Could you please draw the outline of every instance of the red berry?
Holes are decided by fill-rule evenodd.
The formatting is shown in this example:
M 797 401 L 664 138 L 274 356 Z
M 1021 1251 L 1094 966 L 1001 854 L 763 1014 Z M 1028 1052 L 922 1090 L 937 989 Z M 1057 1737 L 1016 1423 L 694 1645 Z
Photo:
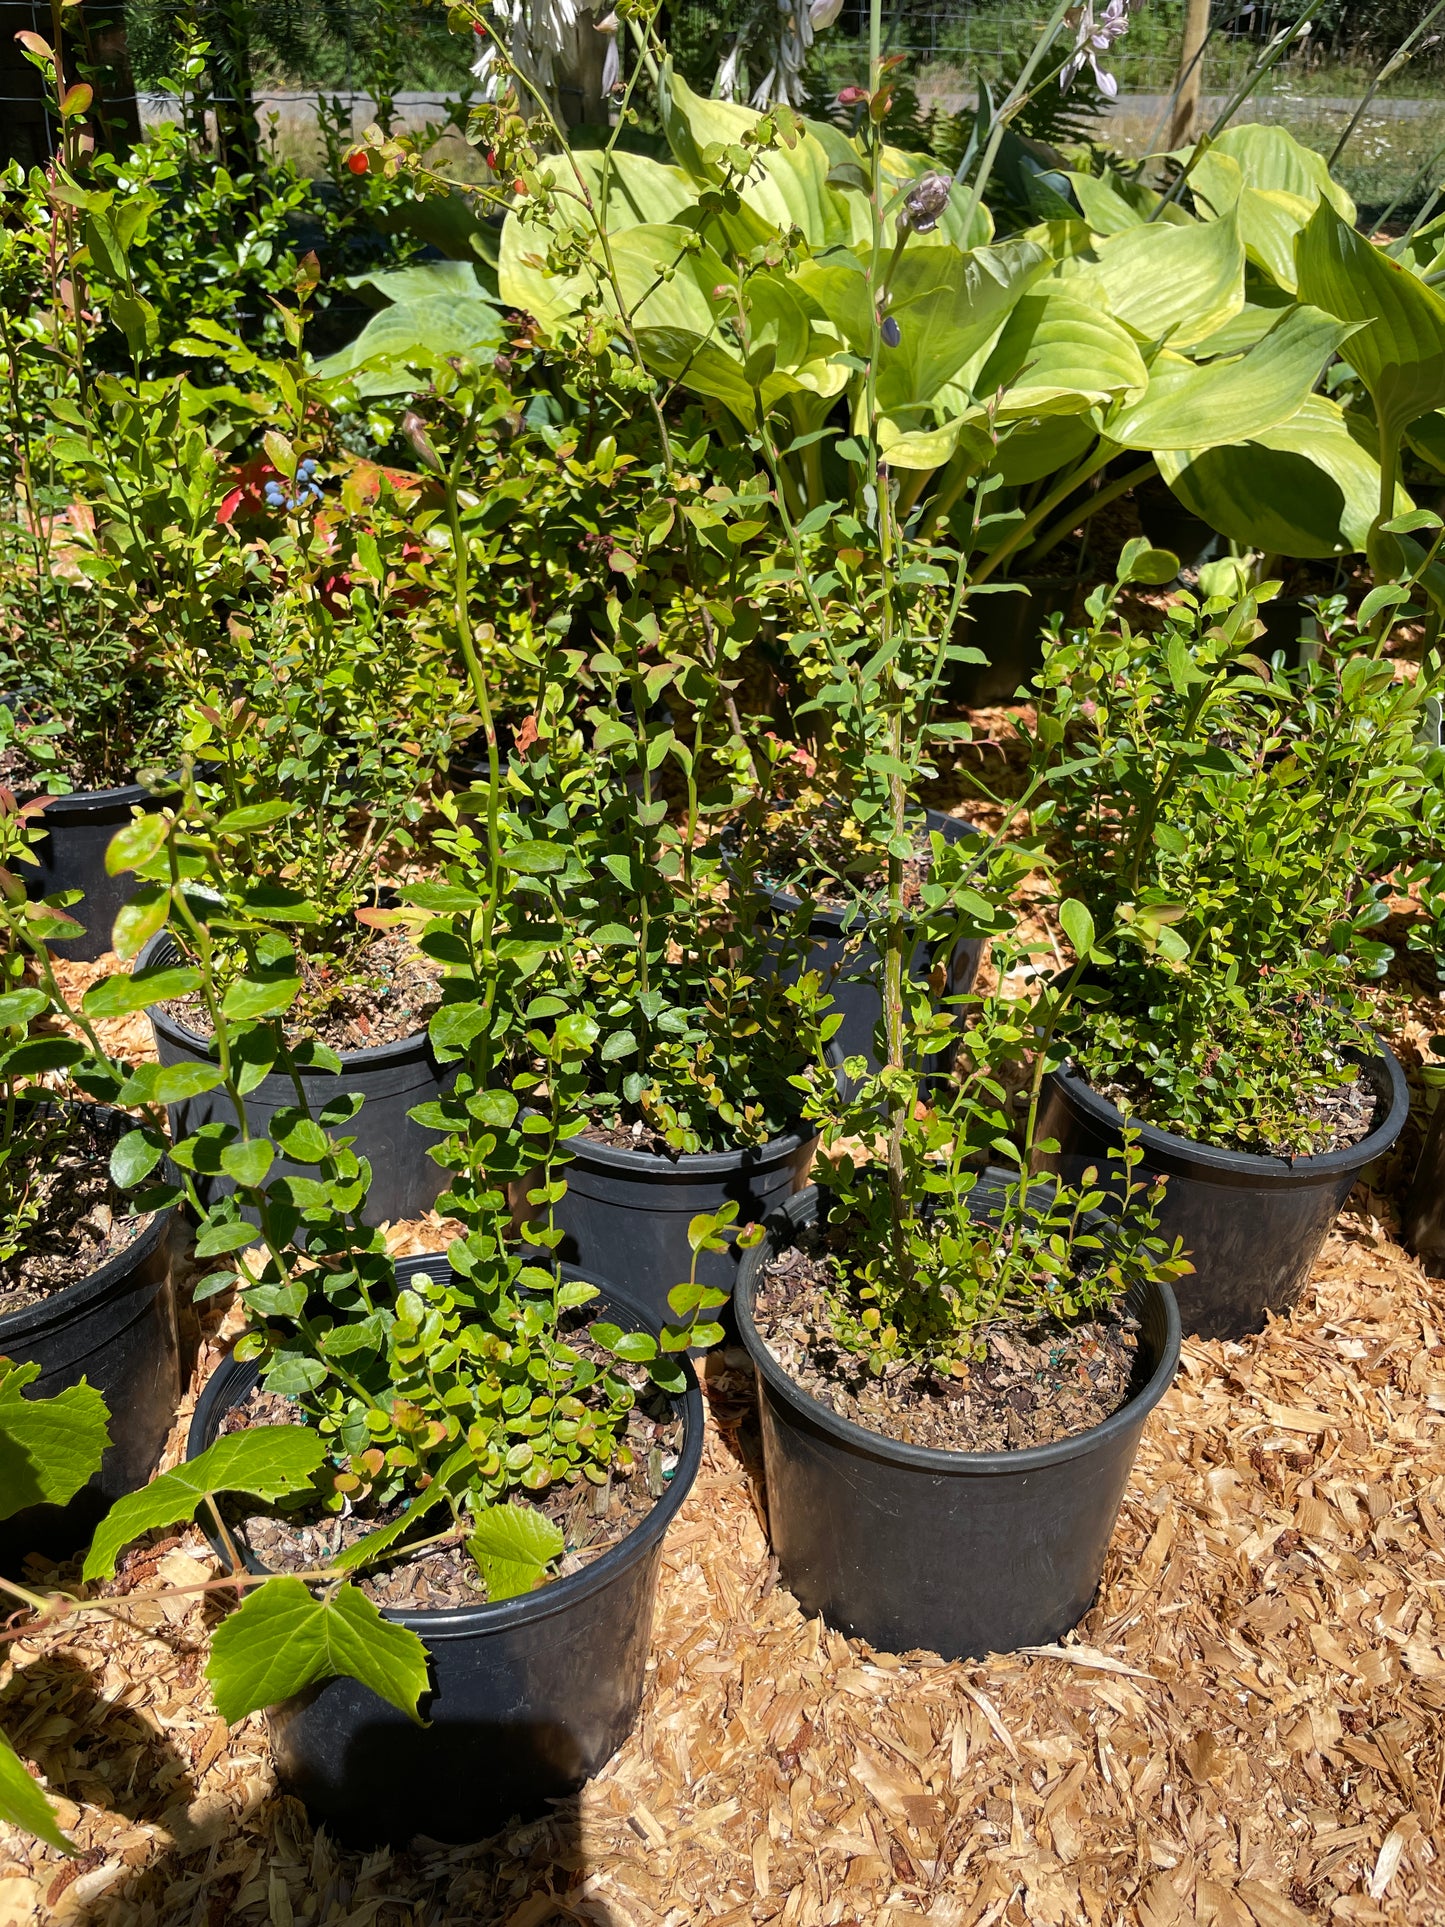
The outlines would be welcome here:
M 347 157 L 346 165 L 353 174 L 359 176 L 367 173 L 369 166 L 369 156 L 363 151 L 355 151 Z
M 527 192 L 524 180 L 518 179 L 514 181 L 513 190 L 515 194 L 521 195 Z

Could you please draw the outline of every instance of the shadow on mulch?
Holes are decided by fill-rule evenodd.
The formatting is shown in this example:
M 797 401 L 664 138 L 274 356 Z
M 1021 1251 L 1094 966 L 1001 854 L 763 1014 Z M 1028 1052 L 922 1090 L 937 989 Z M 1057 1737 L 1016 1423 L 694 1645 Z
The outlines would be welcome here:
M 47 1907 L 62 1910 L 66 1927 L 225 1927 L 241 1914 L 285 1924 L 296 1919 L 291 1896 L 299 1894 L 302 1919 L 359 1927 L 424 1927 L 462 1921 L 479 1927 L 538 1927 L 585 1922 L 594 1927 L 624 1927 L 621 1917 L 596 1897 L 578 1894 L 588 1875 L 580 1845 L 578 1802 L 561 1802 L 555 1814 L 528 1824 L 516 1823 L 484 1843 L 453 1847 L 418 1839 L 408 1849 L 349 1850 L 311 1826 L 299 1800 L 277 1793 L 261 1801 L 238 1834 L 228 1825 L 211 1842 L 173 1851 L 110 1883 L 93 1897 L 84 1896 L 84 1882 L 102 1857 L 98 1848 L 60 1869 L 45 1895 Z
M 196 1792 L 189 1761 L 147 1721 L 99 1693 L 91 1671 L 75 1657 L 61 1651 L 35 1659 L 18 1668 L 0 1691 L 0 1726 L 23 1759 L 42 1759 L 51 1792 L 63 1797 L 94 1804 L 139 1823 L 156 1823 L 172 1808 L 190 1803 Z

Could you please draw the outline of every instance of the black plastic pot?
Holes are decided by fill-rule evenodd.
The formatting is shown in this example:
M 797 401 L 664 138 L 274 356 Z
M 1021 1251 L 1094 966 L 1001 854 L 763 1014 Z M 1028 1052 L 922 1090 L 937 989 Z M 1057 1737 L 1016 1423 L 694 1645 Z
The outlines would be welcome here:
M 1395 1142 L 1408 1115 L 1409 1097 L 1403 1070 L 1382 1042 L 1376 1058 L 1359 1060 L 1387 1108 L 1385 1117 L 1363 1141 L 1340 1151 L 1288 1159 L 1215 1148 L 1145 1123 L 1139 1126 L 1142 1157 L 1134 1181 L 1163 1174 L 1168 1181 L 1159 1216 L 1161 1235 L 1181 1239 L 1196 1269 L 1175 1286 L 1184 1330 L 1207 1338 L 1239 1337 L 1262 1330 L 1268 1313 L 1286 1311 L 1297 1299 L 1330 1228 L 1361 1172 Z M 1044 1078 L 1037 1137 L 1057 1140 L 1060 1150 L 1040 1163 L 1074 1183 L 1091 1164 L 1117 1195 L 1124 1177 L 1116 1156 L 1124 1120 L 1119 1110 L 1067 1068 Z
M 962 629 L 958 639 L 965 645 L 982 651 L 988 658 L 987 664 L 957 663 L 952 669 L 949 690 L 950 701 L 970 708 L 1012 703 L 1016 693 L 1042 665 L 1044 631 L 1053 614 L 1061 612 L 1071 619 L 1078 615 L 1085 590 L 1075 578 L 1059 576 L 1024 576 L 1016 578 L 1026 593 L 1015 591 L 978 596 L 971 605 L 975 620 Z
M 844 1057 L 863 1056 L 874 1071 L 879 1066 L 874 1050 L 874 1033 L 882 1015 L 882 998 L 875 979 L 880 966 L 877 948 L 862 933 L 866 925 L 850 923 L 850 911 L 818 905 L 809 923 L 809 951 L 789 960 L 782 981 L 795 982 L 804 969 L 821 969 L 836 1009 L 843 1012 L 843 1022 L 832 1039 Z M 978 941 L 959 942 L 950 959 L 945 997 L 965 994 L 974 981 L 982 949 Z M 951 844 L 977 831 L 974 824 L 931 810 L 923 811 L 928 830 L 937 831 Z M 801 899 L 785 890 L 769 890 L 758 884 L 768 906 L 766 914 L 783 923 L 797 911 Z M 933 963 L 928 945 L 915 939 L 909 967 L 916 982 L 927 980 Z
M 160 808 L 160 799 L 142 785 L 134 784 L 107 790 L 78 792 L 48 799 L 40 821 L 46 833 L 34 848 L 40 868 L 25 866 L 22 872 L 30 898 L 37 899 L 70 890 L 81 890 L 83 899 L 69 911 L 85 928 L 82 937 L 51 940 L 68 957 L 92 962 L 110 950 L 113 920 L 137 886 L 132 872 L 110 877 L 105 868 L 105 852 L 116 832 L 130 822 L 136 808 L 148 811 Z
M 684 1442 L 667 1492 L 625 1541 L 574 1574 L 517 1599 L 451 1610 L 385 1611 L 385 1618 L 414 1630 L 429 1650 L 432 1691 L 422 1702 L 422 1727 L 351 1678 L 335 1678 L 269 1710 L 270 1737 L 279 1776 L 314 1816 L 347 1842 L 404 1841 L 418 1833 L 454 1843 L 485 1838 L 514 1815 L 533 1816 L 572 1792 L 606 1763 L 635 1724 L 644 1684 L 662 1542 L 696 1476 L 703 1447 L 703 1408 L 697 1381 L 686 1363 L 687 1389 L 673 1404 L 684 1421 Z M 214 1440 L 225 1413 L 241 1401 L 255 1382 L 256 1366 L 229 1359 L 213 1374 L 198 1404 L 187 1449 L 193 1457 Z M 614 1319 L 628 1329 L 657 1329 L 633 1297 L 590 1273 Z M 439 1256 L 403 1262 L 398 1277 L 447 1274 L 447 1259 Z
M 445 1085 L 445 1073 L 436 1060 L 425 1031 L 394 1043 L 341 1054 L 341 1074 L 309 1068 L 299 1073 L 312 1116 L 341 1094 L 361 1094 L 364 1107 L 337 1135 L 352 1139 L 356 1154 L 369 1160 L 373 1176 L 363 1215 L 369 1225 L 410 1219 L 426 1213 L 446 1184 L 447 1175 L 428 1155 L 428 1148 L 440 1141 L 439 1134 L 417 1124 L 407 1115 L 414 1106 L 437 1100 Z M 212 1042 L 184 1027 L 157 1005 L 147 1008 L 160 1063 L 215 1062 Z M 212 1120 L 234 1122 L 234 1111 L 224 1090 L 216 1089 L 168 1107 L 173 1141 L 179 1141 Z M 266 1134 L 275 1111 L 297 1102 L 291 1077 L 273 1072 L 244 1098 L 251 1130 Z M 164 931 L 142 949 L 136 968 L 147 969 L 175 962 L 179 954 L 172 938 Z M 272 1169 L 276 1175 L 315 1176 L 314 1167 L 297 1166 L 279 1155 Z M 233 1188 L 230 1179 L 206 1179 L 208 1197 Z
M 1222 542 L 1220 535 L 1181 503 L 1161 477 L 1156 475 L 1137 485 L 1132 492 L 1142 531 L 1155 547 L 1170 551 L 1178 558 L 1182 570 L 1196 570 L 1214 557 Z
M 790 1201 L 767 1242 L 744 1256 L 735 1297 L 737 1325 L 758 1377 L 769 1530 L 781 1578 L 808 1614 L 886 1651 L 926 1650 L 957 1659 L 1053 1641 L 1078 1622 L 1091 1604 L 1145 1421 L 1174 1378 L 1180 1343 L 1178 1313 L 1167 1285 L 1132 1291 L 1125 1302 L 1140 1324 L 1140 1382 L 1125 1407 L 1096 1427 L 1051 1445 L 998 1453 L 969 1453 L 917 1447 L 892 1440 L 835 1414 L 801 1389 L 770 1352 L 753 1321 L 753 1301 L 764 1265 L 818 1214 L 819 1194 L 812 1189 Z
M 762 1221 L 805 1185 L 818 1136 L 798 1131 L 758 1147 L 715 1153 L 682 1154 L 674 1160 L 645 1151 L 620 1150 L 579 1136 L 569 1142 L 575 1160 L 565 1167 L 567 1192 L 555 1209 L 555 1220 L 565 1232 L 560 1255 L 590 1276 L 625 1277 L 633 1300 L 658 1322 L 669 1320 L 668 1292 L 689 1279 L 693 1259 L 686 1232 L 694 1215 L 714 1212 L 731 1198 L 740 1205 L 735 1226 Z M 731 1244 L 725 1253 L 698 1253 L 698 1282 L 731 1293 L 737 1273 L 737 1252 Z
M 110 1441 L 99 1473 L 67 1505 L 37 1504 L 0 1523 L 0 1569 L 15 1575 L 29 1551 L 63 1559 L 81 1548 L 113 1501 L 147 1483 L 156 1466 L 180 1399 L 179 1353 L 172 1267 L 173 1212 L 158 1212 L 130 1245 L 90 1275 L 32 1305 L 0 1316 L 0 1356 L 41 1366 L 40 1376 L 26 1388 L 25 1397 L 52 1396 L 85 1380 L 101 1392 L 109 1410 Z

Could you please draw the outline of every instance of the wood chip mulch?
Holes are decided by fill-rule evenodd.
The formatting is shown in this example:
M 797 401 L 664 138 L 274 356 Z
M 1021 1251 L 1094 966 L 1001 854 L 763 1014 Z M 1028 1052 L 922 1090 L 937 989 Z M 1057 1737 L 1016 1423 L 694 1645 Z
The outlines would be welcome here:
M 1313 1921 L 1439 1924 L 1445 1917 L 1441 1808 L 1445 1779 L 1445 1320 L 1438 1289 L 1365 1208 L 1332 1237 L 1300 1308 L 1250 1344 L 1187 1343 L 1180 1380 L 1148 1427 L 1094 1611 L 1061 1648 L 964 1665 L 876 1653 L 804 1618 L 777 1579 L 756 1505 L 756 1419 L 745 1374 L 715 1361 L 705 1469 L 667 1544 L 648 1692 L 637 1733 L 581 1798 L 478 1847 L 347 1853 L 311 1832 L 300 1806 L 277 1792 L 259 1716 L 228 1732 L 203 1681 L 203 1608 L 137 1604 L 138 1632 L 91 1626 L 45 1642 L 13 1641 L 0 1668 L 0 1720 L 57 1793 L 81 1857 L 70 1862 L 0 1827 L 0 1922 L 54 1921 L 58 1927 L 422 1927 L 422 1923 L 686 1927 L 695 1922 L 908 1926 L 1297 1927 Z M 194 1532 L 164 1540 L 143 1562 L 181 1584 L 213 1569 Z M 221 1353 L 223 1327 L 209 1308 L 177 1451 L 196 1389 Z M 436 1218 L 394 1232 L 397 1250 L 444 1246 L 447 1230 Z

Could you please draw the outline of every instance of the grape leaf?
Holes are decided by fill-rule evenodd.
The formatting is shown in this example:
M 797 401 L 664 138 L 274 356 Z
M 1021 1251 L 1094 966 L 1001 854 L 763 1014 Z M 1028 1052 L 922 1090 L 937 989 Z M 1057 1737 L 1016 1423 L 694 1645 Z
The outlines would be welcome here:
M 545 1515 L 531 1507 L 511 1505 L 489 1507 L 479 1515 L 467 1546 L 487 1584 L 489 1600 L 496 1601 L 521 1595 L 534 1589 L 544 1576 L 547 1566 L 562 1553 L 565 1543 L 563 1532 Z
M 300 1425 L 260 1426 L 219 1439 L 204 1452 L 116 1502 L 98 1528 L 83 1567 L 85 1580 L 112 1577 L 120 1550 L 142 1532 L 190 1518 L 205 1497 L 223 1492 L 243 1492 L 264 1500 L 275 1500 L 306 1488 L 325 1455 L 324 1445 L 315 1434 Z
M 340 1675 L 351 1676 L 421 1724 L 416 1707 L 429 1684 L 425 1646 L 413 1631 L 385 1620 L 373 1603 L 348 1582 L 341 1585 L 324 1603 L 314 1598 L 300 1578 L 274 1577 L 254 1591 L 213 1633 L 207 1671 L 221 1716 L 232 1724 L 251 1712 L 283 1702 L 313 1683 Z
M 4 1737 L 0 1734 L 0 1820 L 28 1832 L 61 1853 L 74 1854 L 76 1850 L 60 1831 L 48 1799 Z
M 25 1398 L 22 1389 L 39 1376 L 40 1366 L 33 1363 L 15 1365 L 0 1359 L 0 1519 L 33 1504 L 67 1502 L 99 1468 L 104 1450 L 110 1442 L 107 1407 L 99 1391 L 84 1381 L 51 1397 Z

